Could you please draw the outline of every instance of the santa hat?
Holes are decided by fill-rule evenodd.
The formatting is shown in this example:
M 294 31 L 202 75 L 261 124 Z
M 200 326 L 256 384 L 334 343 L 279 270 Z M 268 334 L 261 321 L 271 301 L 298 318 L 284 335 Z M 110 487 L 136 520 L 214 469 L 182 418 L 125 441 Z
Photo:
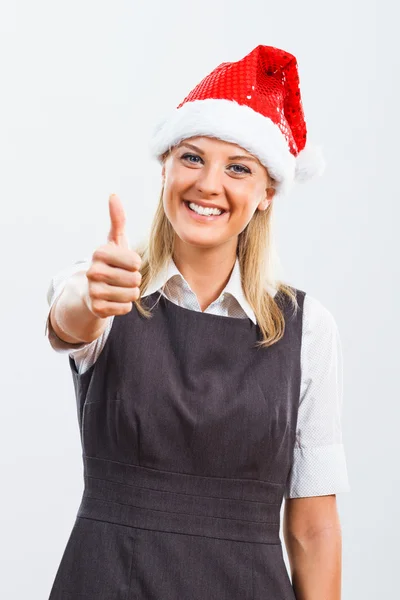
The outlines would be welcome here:
M 151 154 L 160 159 L 163 153 L 184 139 L 197 136 L 215 137 L 238 145 L 257 157 L 277 183 L 277 194 L 287 193 L 293 181 L 306 181 L 323 172 L 325 164 L 320 147 L 312 146 L 307 141 L 307 132 L 300 92 L 297 61 L 294 55 L 274 47 L 260 45 L 239 61 L 222 63 L 201 81 L 174 111 L 159 123 L 154 132 L 151 142 Z

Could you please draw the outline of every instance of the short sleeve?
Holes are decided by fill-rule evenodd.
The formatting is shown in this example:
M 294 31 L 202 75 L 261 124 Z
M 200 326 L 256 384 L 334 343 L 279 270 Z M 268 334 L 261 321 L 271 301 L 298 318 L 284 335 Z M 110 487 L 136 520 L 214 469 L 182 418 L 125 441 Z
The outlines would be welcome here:
M 345 452 L 342 437 L 341 423 L 343 396 L 343 365 L 341 344 L 337 325 L 331 313 L 316 299 L 306 294 L 304 301 L 301 358 L 301 385 L 293 462 L 283 497 L 290 498 L 327 495 L 350 491 Z

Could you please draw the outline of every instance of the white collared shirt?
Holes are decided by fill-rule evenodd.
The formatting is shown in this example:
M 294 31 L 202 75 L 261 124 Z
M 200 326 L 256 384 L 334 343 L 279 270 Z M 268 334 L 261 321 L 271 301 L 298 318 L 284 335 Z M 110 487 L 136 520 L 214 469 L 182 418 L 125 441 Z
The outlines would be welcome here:
M 341 427 L 343 387 L 342 382 L 342 357 L 340 340 L 336 323 L 331 313 L 318 300 L 306 294 L 304 299 L 301 356 L 301 383 L 296 438 L 292 467 L 284 498 L 327 495 L 350 491 Z M 61 340 L 52 329 L 49 318 L 51 308 L 63 290 L 66 280 L 75 272 L 88 270 L 91 261 L 87 258 L 57 273 L 51 280 L 47 295 L 49 310 L 46 316 L 46 334 L 53 349 L 60 353 L 68 353 L 74 360 L 79 373 L 84 373 L 96 361 L 102 350 L 112 327 L 113 317 L 109 318 L 106 329 L 100 337 L 88 344 L 69 344 Z M 237 258 L 229 280 L 219 297 L 206 308 L 204 312 L 224 316 L 240 318 L 249 318 L 256 324 L 256 317 L 244 294 L 241 283 L 239 262 Z M 164 292 L 168 299 L 177 304 L 191 310 L 201 311 L 197 298 L 171 258 L 168 264 L 151 283 L 142 298 L 157 291 L 167 282 Z M 268 287 L 268 292 L 273 296 L 277 291 Z

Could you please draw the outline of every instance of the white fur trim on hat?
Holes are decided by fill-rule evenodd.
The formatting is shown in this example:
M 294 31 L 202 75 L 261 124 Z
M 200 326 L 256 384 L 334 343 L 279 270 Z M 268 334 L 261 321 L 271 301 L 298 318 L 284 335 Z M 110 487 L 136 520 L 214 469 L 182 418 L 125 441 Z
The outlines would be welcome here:
M 296 168 L 296 157 L 290 152 L 288 144 L 279 127 L 269 118 L 264 116 L 246 105 L 241 105 L 234 100 L 218 99 L 206 99 L 187 102 L 158 124 L 151 140 L 151 152 L 154 157 L 160 158 L 163 153 L 185 139 L 197 136 L 206 136 L 218 138 L 238 145 L 257 157 L 277 183 L 276 188 L 278 193 L 283 194 L 287 192 L 295 178 Z

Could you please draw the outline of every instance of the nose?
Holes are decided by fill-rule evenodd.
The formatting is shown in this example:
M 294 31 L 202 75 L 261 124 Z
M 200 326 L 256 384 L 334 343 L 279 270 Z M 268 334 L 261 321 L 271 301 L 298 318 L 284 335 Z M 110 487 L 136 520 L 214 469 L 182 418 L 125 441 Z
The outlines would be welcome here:
M 220 168 L 216 165 L 208 165 L 198 170 L 198 177 L 196 183 L 196 187 L 198 191 L 205 197 L 210 196 L 216 196 L 220 195 L 223 191 L 223 184 L 222 182 L 223 174 Z

